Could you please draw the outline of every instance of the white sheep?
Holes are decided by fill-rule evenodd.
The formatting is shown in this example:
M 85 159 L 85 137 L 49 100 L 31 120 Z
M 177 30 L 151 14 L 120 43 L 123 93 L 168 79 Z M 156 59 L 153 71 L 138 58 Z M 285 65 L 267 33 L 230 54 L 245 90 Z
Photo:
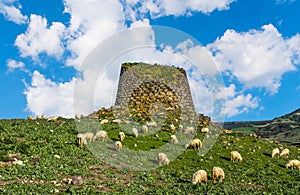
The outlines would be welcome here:
M 230 154 L 230 161 L 232 161 L 236 160 L 240 162 L 242 161 L 242 157 L 239 152 L 235 151 L 232 151 Z
M 120 141 L 123 142 L 125 138 L 125 133 L 123 132 L 119 132 L 118 136 L 119 136 Z
M 173 132 L 171 133 L 175 132 L 175 126 L 172 124 L 171 123 L 169 127 L 170 131 L 171 132 Z
M 78 134 L 77 135 L 77 142 L 79 146 L 80 147 L 84 147 L 82 146 L 87 144 L 87 143 L 85 134 L 81 133 L 80 133 Z
M 142 131 L 143 133 L 147 133 L 148 131 L 148 127 L 145 125 L 142 126 Z
M 290 161 L 284 166 L 287 168 L 291 167 L 293 170 L 293 167 L 298 167 L 299 171 L 300 169 L 300 161 L 298 160 L 294 160 L 296 159 L 292 160 L 288 160 Z
M 121 119 L 115 119 L 111 122 L 118 124 L 121 124 L 122 123 Z
M 138 137 L 138 130 L 136 128 L 132 128 L 132 133 L 133 137 Z
M 102 130 L 101 130 L 97 132 L 94 137 L 94 141 L 98 140 L 98 139 L 102 138 L 102 142 L 106 142 L 108 139 L 108 135 L 106 131 Z
M 221 183 L 224 178 L 225 176 L 224 170 L 222 168 L 218 167 L 213 167 L 212 174 L 212 178 L 214 183 L 215 182 L 217 181 L 215 180 L 219 178 L 221 180 L 219 180 Z
M 85 138 L 87 142 L 89 140 L 90 143 L 94 142 L 94 134 L 91 132 L 86 132 L 85 134 Z
M 159 165 L 167 165 L 171 162 L 170 161 L 165 153 L 158 153 L 157 158 L 157 162 L 158 160 Z
M 194 134 L 195 130 L 194 127 L 190 126 L 191 127 L 187 127 L 184 132 L 186 134 Z
M 209 128 L 207 127 L 205 127 L 201 129 L 201 132 L 204 133 L 208 133 L 209 132 Z
M 170 139 L 170 143 L 173 144 L 178 144 L 179 142 L 176 136 L 177 135 L 171 135 Z
M 114 145 L 115 150 L 119 152 L 120 151 L 122 150 L 122 143 L 120 141 L 116 141 Z
M 108 119 L 104 119 L 100 121 L 100 125 L 107 124 L 109 123 L 109 120 Z
M 200 150 L 202 147 L 202 143 L 200 139 L 196 138 L 192 140 L 187 144 L 186 144 L 185 148 L 190 148 L 196 150 Z
M 178 131 L 181 132 L 182 132 L 184 128 L 183 125 L 180 124 L 178 127 Z
M 274 148 L 272 151 L 272 158 L 275 158 L 275 156 L 279 157 L 280 151 L 278 148 Z
M 34 120 L 34 119 L 30 114 L 27 118 L 27 120 Z
M 41 117 L 41 119 L 46 119 L 47 118 L 46 114 L 42 114 Z
M 286 148 L 283 150 L 282 151 L 279 156 L 284 156 L 289 157 L 287 156 L 291 153 L 290 152 L 288 148 Z
M 195 184 L 203 182 L 207 183 L 207 174 L 205 170 L 200 170 L 196 171 L 193 175 L 192 182 L 192 184 Z

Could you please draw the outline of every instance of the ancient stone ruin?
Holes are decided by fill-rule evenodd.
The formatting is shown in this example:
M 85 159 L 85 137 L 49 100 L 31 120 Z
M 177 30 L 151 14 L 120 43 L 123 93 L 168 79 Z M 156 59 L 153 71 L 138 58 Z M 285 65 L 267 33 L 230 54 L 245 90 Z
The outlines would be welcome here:
M 192 98 L 186 73 L 184 69 L 170 66 L 156 65 L 158 64 L 153 65 L 142 63 L 123 63 L 121 69 L 118 88 L 116 99 L 115 107 L 122 108 L 128 108 L 131 117 L 138 119 L 145 119 L 146 121 L 153 120 L 153 115 L 157 113 L 156 117 L 161 117 L 180 120 L 187 120 L 195 117 L 196 115 Z M 165 114 L 165 116 L 159 116 Z

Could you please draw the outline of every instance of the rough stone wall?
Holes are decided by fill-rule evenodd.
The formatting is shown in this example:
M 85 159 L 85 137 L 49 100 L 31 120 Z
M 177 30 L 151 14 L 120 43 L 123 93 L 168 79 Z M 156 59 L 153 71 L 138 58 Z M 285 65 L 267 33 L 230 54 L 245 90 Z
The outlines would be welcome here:
M 153 105 L 157 103 L 161 103 L 167 111 L 179 109 L 184 117 L 184 119 L 195 117 L 195 111 L 187 77 L 184 69 L 169 66 L 157 65 L 151 65 L 143 63 L 126 63 L 122 65 L 120 75 L 118 88 L 115 106 L 127 107 L 139 117 L 145 113 L 149 113 Z

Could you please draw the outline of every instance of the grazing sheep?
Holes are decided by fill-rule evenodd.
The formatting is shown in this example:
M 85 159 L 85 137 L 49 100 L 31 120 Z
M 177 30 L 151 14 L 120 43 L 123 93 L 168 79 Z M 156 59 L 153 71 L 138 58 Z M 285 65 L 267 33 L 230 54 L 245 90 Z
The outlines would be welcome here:
M 42 118 L 39 114 L 38 116 L 37 114 L 36 119 L 42 119 Z
M 120 141 L 116 141 L 114 145 L 115 150 L 119 152 L 120 150 L 121 152 L 122 147 L 122 143 Z
M 121 119 L 115 119 L 111 122 L 118 124 L 121 124 L 122 123 Z
M 293 167 L 298 167 L 299 171 L 300 169 L 300 161 L 298 160 L 294 160 L 296 159 L 292 160 L 288 160 L 290 161 L 284 166 L 287 168 L 291 167 L 293 170 Z
M 202 128 L 201 131 L 202 133 L 206 133 L 209 132 L 209 128 L 205 127 L 206 128 Z
M 106 131 L 102 130 L 98 131 L 95 135 L 94 140 L 95 141 L 99 139 L 102 138 L 102 142 L 106 142 L 108 139 L 108 135 Z
M 287 156 L 291 153 L 290 152 L 288 148 L 286 148 L 283 150 L 282 151 L 279 156 L 284 156 L 289 157 Z
M 147 133 L 148 131 L 148 127 L 145 125 L 142 126 L 142 131 L 143 133 Z
M 196 150 L 200 150 L 202 146 L 202 143 L 200 139 L 196 138 L 192 140 L 184 147 Z
M 221 131 L 220 134 L 231 134 L 232 132 L 232 130 L 229 130 L 225 129 Z
M 239 152 L 235 151 L 232 151 L 230 154 L 230 161 L 232 161 L 236 160 L 240 162 L 242 161 L 242 157 Z
M 90 143 L 94 142 L 94 134 L 90 132 L 86 132 L 85 134 L 85 138 L 87 142 L 89 140 Z
M 170 143 L 173 144 L 178 144 L 179 142 L 176 136 L 177 135 L 171 135 L 170 139 Z
M 224 171 L 222 168 L 218 167 L 213 167 L 212 174 L 213 183 L 214 181 L 215 183 L 217 178 L 221 179 L 218 181 L 222 182 L 222 180 L 223 180 L 225 176 Z
M 46 119 L 47 118 L 46 114 L 42 114 L 41 117 L 41 119 Z
M 275 158 L 275 156 L 279 157 L 280 151 L 278 148 L 274 148 L 272 151 L 272 158 Z
M 193 175 L 192 182 L 192 184 L 195 184 L 203 182 L 207 183 L 207 174 L 205 170 L 200 170 L 196 171 Z
M 82 146 L 87 144 L 87 143 L 85 134 L 81 133 L 80 133 L 78 134 L 77 135 L 77 142 L 79 146 L 80 147 L 84 147 Z
M 158 160 L 159 165 L 167 165 L 171 162 L 170 161 L 165 153 L 158 153 L 157 158 L 157 162 Z
M 136 128 L 132 128 L 132 133 L 133 137 L 138 137 L 138 130 Z
M 120 141 L 123 142 L 125 138 L 125 136 L 124 132 L 119 132 L 118 136 L 119 136 Z
M 182 132 L 184 127 L 182 126 L 184 125 L 179 125 L 178 127 L 178 131 L 181 132 Z
M 194 134 L 195 130 L 194 127 L 193 127 L 189 126 L 191 127 L 187 127 L 184 132 L 186 134 Z
M 100 121 L 100 125 L 107 124 L 109 123 L 109 120 L 108 119 L 104 119 Z
M 172 123 L 169 127 L 170 128 L 170 132 L 174 133 L 175 131 L 175 127 Z
M 84 115 L 76 114 L 75 117 L 75 119 L 81 119 L 83 116 Z

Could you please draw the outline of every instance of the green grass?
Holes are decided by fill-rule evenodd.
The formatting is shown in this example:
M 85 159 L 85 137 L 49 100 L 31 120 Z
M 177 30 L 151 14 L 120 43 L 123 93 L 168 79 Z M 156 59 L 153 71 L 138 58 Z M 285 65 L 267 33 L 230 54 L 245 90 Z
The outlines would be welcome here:
M 258 129 L 258 127 L 238 127 L 240 128 L 235 128 L 231 129 L 232 131 L 236 133 L 249 134 L 254 134 L 254 131 Z
M 24 166 L 17 165 L 5 166 L 0 167 L 0 194 L 52 194 L 56 192 L 63 194 L 192 194 L 298 194 L 300 190 L 300 170 L 285 169 L 284 165 L 290 159 L 299 159 L 300 153 L 298 148 L 291 146 L 284 146 L 290 149 L 291 153 L 288 159 L 282 158 L 274 159 L 270 157 L 272 149 L 279 146 L 274 143 L 239 133 L 221 135 L 208 153 L 200 157 L 196 152 L 190 149 L 186 150 L 168 165 L 146 171 L 139 171 L 121 170 L 100 161 L 87 147 L 79 148 L 76 143 L 76 125 L 72 119 L 61 119 L 57 122 L 52 123 L 45 120 L 30 121 L 18 119 L 11 120 L 0 120 L 0 161 L 6 161 L 6 154 L 21 153 Z M 170 135 L 168 131 L 158 131 L 160 137 L 156 138 L 151 134 L 134 139 L 128 132 L 123 143 L 128 149 L 135 150 L 148 151 L 159 147 L 167 143 Z M 204 184 L 191 185 L 192 174 L 199 169 L 205 169 L 209 176 L 209 182 Z M 211 171 L 214 166 L 221 166 L 225 172 L 225 180 L 221 183 L 212 183 Z M 117 133 L 123 130 L 117 125 L 109 124 L 103 126 L 112 140 L 117 140 Z M 68 184 L 63 180 L 73 176 L 82 176 L 84 183 L 79 186 Z M 239 151 L 243 157 L 243 162 L 230 162 L 230 153 L 233 149 Z M 87 122 L 82 130 L 96 132 L 98 127 L 97 123 Z M 37 157 L 41 159 L 34 164 L 29 161 Z M 196 136 L 203 140 L 204 134 L 200 133 Z M 243 132 L 250 132 L 254 129 L 244 129 Z M 155 159 L 150 159 L 149 163 L 156 163 Z M 136 142 L 138 147 L 132 147 Z M 60 158 L 53 157 L 58 154 Z

